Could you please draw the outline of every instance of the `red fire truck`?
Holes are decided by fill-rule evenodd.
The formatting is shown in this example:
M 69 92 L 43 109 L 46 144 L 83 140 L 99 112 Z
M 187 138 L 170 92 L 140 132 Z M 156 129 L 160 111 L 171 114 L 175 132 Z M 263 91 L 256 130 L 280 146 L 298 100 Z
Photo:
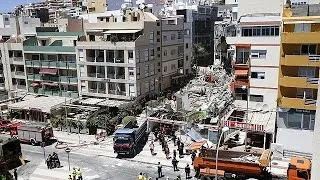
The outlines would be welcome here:
M 38 123 L 36 124 L 21 124 L 11 128 L 11 135 L 17 135 L 18 139 L 22 142 L 31 143 L 29 144 L 36 145 L 41 143 L 45 143 L 49 141 L 54 137 L 53 132 L 53 130 L 51 126 L 47 124 Z

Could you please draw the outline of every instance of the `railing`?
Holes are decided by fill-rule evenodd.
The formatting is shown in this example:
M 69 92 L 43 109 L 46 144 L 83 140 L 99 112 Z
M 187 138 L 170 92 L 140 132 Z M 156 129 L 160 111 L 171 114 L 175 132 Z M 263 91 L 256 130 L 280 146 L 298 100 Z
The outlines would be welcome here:
M 121 95 L 126 96 L 126 92 L 124 91 L 117 91 L 116 93 L 117 95 Z
M 76 68 L 76 64 L 75 62 L 61 61 L 44 60 L 26 60 L 26 66 L 29 67 L 42 67 L 63 68 L 71 68 L 75 69 Z
M 13 61 L 22 62 L 23 61 L 23 57 L 13 57 Z
M 17 85 L 17 89 L 21 89 L 25 90 L 26 88 L 26 86 L 24 85 Z
M 21 71 L 15 71 L 14 74 L 16 75 L 25 76 L 25 72 Z
M 108 93 L 111 94 L 115 95 L 116 93 L 116 91 L 114 90 L 108 90 Z
M 309 61 L 316 62 L 320 62 L 320 55 L 309 55 Z
M 97 73 L 97 78 L 105 78 L 105 74 L 101 73 Z
M 307 78 L 307 83 L 310 84 L 319 84 L 319 78 Z
M 88 77 L 96 77 L 98 75 L 95 73 L 88 73 Z
M 95 61 L 94 57 L 86 57 L 87 62 L 94 62 Z
M 315 105 L 317 101 L 318 100 L 310 99 L 305 99 L 305 105 Z
M 115 79 L 115 74 L 107 74 L 107 78 L 114 79 Z
M 125 75 L 120 75 L 116 74 L 116 79 L 125 79 Z
M 98 89 L 98 93 L 105 94 L 106 92 L 106 90 L 104 89 Z
M 96 57 L 96 62 L 104 62 L 104 57 Z
M 96 89 L 89 89 L 89 92 L 92 93 L 97 93 L 99 91 Z

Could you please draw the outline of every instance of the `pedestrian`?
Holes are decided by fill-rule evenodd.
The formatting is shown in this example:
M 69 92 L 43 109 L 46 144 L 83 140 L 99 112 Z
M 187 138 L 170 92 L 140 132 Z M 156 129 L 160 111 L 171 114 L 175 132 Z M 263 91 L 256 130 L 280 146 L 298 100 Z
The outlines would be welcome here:
M 163 139 L 161 144 L 162 148 L 162 151 L 165 151 L 165 141 Z
M 138 177 L 138 180 L 144 180 L 144 177 L 141 171 Z
M 161 178 L 163 176 L 162 171 L 162 164 L 161 166 L 160 162 L 158 162 L 158 177 Z
M 176 150 L 174 148 L 173 153 L 173 158 L 176 158 Z
M 150 148 L 150 150 L 152 155 L 154 155 L 154 142 L 152 140 L 149 146 Z
M 169 159 L 169 151 L 170 153 L 169 149 L 168 144 L 165 148 L 165 154 L 167 159 Z
M 17 170 L 18 169 L 14 169 L 14 176 L 15 180 L 17 180 L 18 179 Z
M 82 173 L 81 169 L 79 167 L 77 172 L 78 180 L 83 180 Z
M 196 152 L 194 151 L 192 151 L 191 155 L 192 165 L 193 165 L 195 157 L 196 157 Z
M 72 173 L 72 179 L 75 180 L 76 180 L 77 172 L 75 167 L 74 166 Z
M 176 137 L 174 133 L 172 137 L 172 138 L 174 145 L 175 147 L 176 145 Z
M 72 176 L 70 175 L 69 174 L 68 180 L 72 180 Z
M 186 179 L 189 179 L 190 175 L 190 168 L 188 163 L 186 167 L 185 166 Z
M 174 170 L 174 171 L 178 171 L 178 167 L 176 166 L 178 166 L 178 162 L 180 161 L 176 160 L 176 158 L 174 158 L 172 159 L 172 163 Z
M 47 168 L 50 169 L 52 168 L 51 163 L 51 158 L 52 160 L 51 154 L 49 154 L 46 160 Z
M 180 138 L 177 139 L 177 143 L 178 149 L 180 146 L 180 142 L 181 144 Z

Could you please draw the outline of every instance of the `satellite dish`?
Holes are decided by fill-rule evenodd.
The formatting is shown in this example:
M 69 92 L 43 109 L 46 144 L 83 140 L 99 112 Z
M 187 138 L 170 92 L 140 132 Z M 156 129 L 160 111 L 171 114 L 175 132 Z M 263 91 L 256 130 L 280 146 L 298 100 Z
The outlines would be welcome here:
M 262 111 L 268 111 L 269 108 L 267 104 L 264 104 L 262 107 Z
M 255 110 L 261 111 L 262 109 L 262 104 L 261 103 L 257 103 L 255 108 L 257 109 Z

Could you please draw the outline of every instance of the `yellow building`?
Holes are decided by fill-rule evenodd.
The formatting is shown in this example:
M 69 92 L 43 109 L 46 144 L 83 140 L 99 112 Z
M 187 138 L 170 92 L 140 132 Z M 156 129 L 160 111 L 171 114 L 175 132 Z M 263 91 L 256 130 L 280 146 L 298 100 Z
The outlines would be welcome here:
M 279 77 L 278 98 L 277 139 L 277 143 L 282 144 L 285 152 L 291 155 L 298 154 L 306 154 L 308 155 L 312 153 L 312 139 L 315 120 L 316 103 L 317 99 L 319 78 L 320 56 L 320 12 L 318 16 L 308 16 L 308 14 L 317 15 L 312 13 L 307 4 L 305 9 L 298 8 L 296 9 L 288 6 L 284 8 L 283 13 L 280 56 Z
M 106 11 L 106 0 L 87 0 L 87 13 L 102 13 Z

